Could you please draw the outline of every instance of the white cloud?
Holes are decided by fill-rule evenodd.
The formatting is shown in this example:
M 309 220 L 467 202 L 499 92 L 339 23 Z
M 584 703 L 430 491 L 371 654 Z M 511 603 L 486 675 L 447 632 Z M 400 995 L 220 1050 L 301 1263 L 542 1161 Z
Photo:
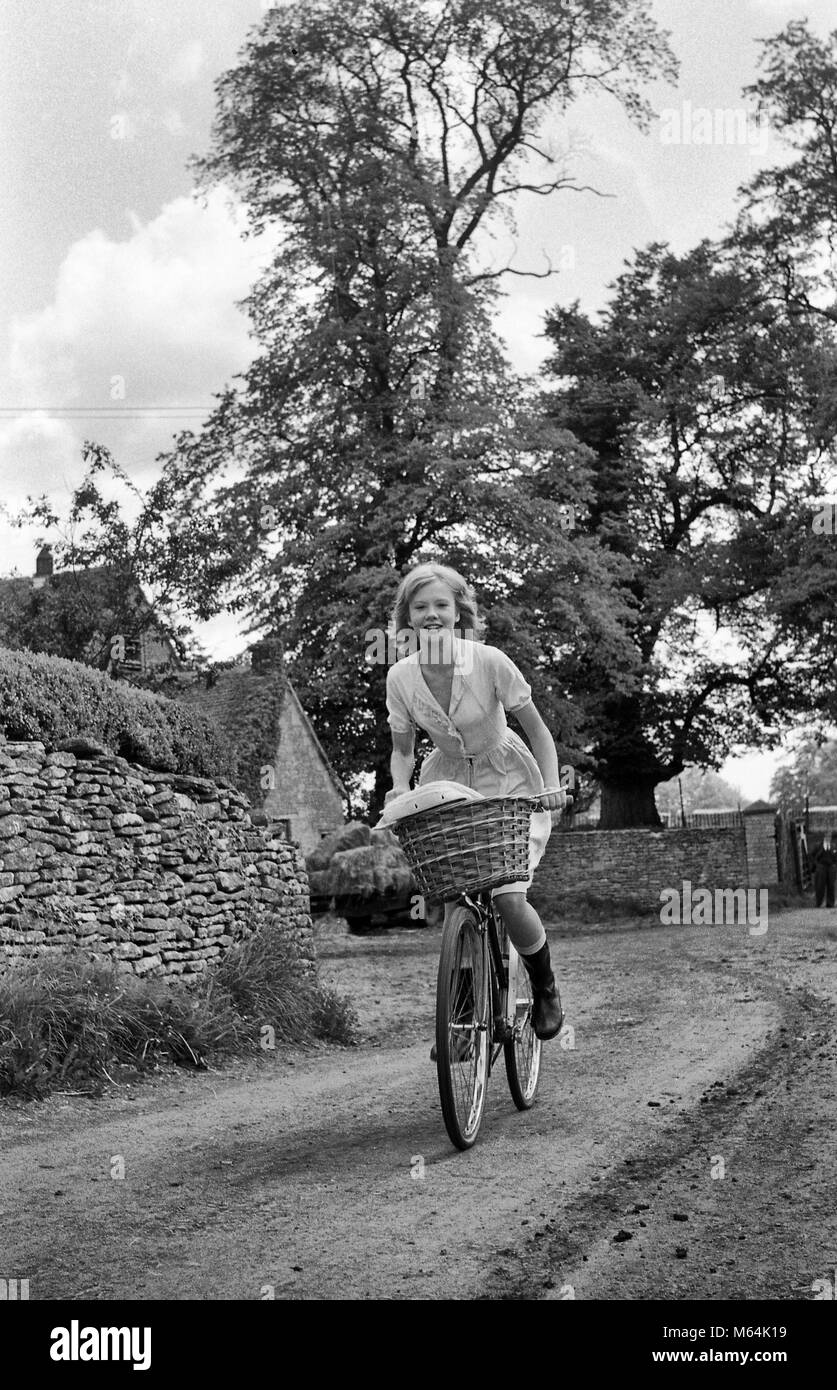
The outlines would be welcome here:
M 745 806 L 749 801 L 769 799 L 769 791 L 772 778 L 779 764 L 781 755 L 778 751 L 762 751 L 754 750 L 747 753 L 741 753 L 728 757 L 719 770 L 721 776 L 741 790 Z
M 761 13 L 780 24 L 800 18 L 809 18 L 812 30 L 820 30 L 824 26 L 829 30 L 833 28 L 836 22 L 833 0 L 750 0 L 751 9 L 757 14 Z
M 164 112 L 160 118 L 160 122 L 164 129 L 171 135 L 176 135 L 182 133 L 186 128 L 182 115 L 178 108 L 172 107 L 168 107 Z
M 51 418 L 39 413 L 0 423 L 0 489 L 4 502 L 12 506 L 23 502 L 27 493 L 38 495 L 43 492 L 62 491 L 68 492 L 74 483 L 78 467 L 78 452 L 75 432 L 68 422 Z
M 0 423 L 0 495 L 3 505 L 0 515 L 0 576 L 16 570 L 26 575 L 34 572 L 36 528 L 13 528 L 7 519 L 25 505 L 27 495 L 37 497 L 46 492 L 59 510 L 66 510 L 72 490 L 81 480 L 83 473 L 79 440 L 71 424 L 35 413 Z
M 173 84 L 180 86 L 185 86 L 195 82 L 198 78 L 204 65 L 206 56 L 202 42 L 198 38 L 183 46 L 176 54 L 166 74 L 166 79 Z
M 121 68 L 115 79 L 110 82 L 110 89 L 113 96 L 117 101 L 122 101 L 132 90 L 132 84 L 126 68 Z
M 187 196 L 173 200 L 147 225 L 129 211 L 132 236 L 119 242 L 96 229 L 72 245 L 59 270 L 53 301 L 39 312 L 11 321 L 8 369 L 19 401 L 28 405 L 88 405 L 93 409 L 113 403 L 114 377 L 124 379 L 124 405 L 182 404 L 205 400 L 253 356 L 247 320 L 235 306 L 251 286 L 268 252 L 263 240 L 241 241 L 241 217 L 230 213 L 226 194 L 220 189 L 211 194 L 206 208 Z
M 38 312 L 11 320 L 7 360 L 0 362 L 0 397 L 29 410 L 0 422 L 0 495 L 14 512 L 28 494 L 48 493 L 62 515 L 70 492 L 83 478 L 82 445 L 86 438 L 104 444 L 137 483 L 145 486 L 159 471 L 156 459 L 181 428 L 200 429 L 205 413 L 188 418 L 153 414 L 160 406 L 212 405 L 212 396 L 248 365 L 256 351 L 246 317 L 235 305 L 247 295 L 271 251 L 268 237 L 242 240 L 243 213 L 232 211 L 228 192 L 218 188 L 202 203 L 185 196 L 172 201 L 148 224 L 129 211 L 130 235 L 119 241 L 96 229 L 71 245 L 59 269 L 51 302 Z M 0 574 L 17 565 L 30 572 L 33 535 L 13 530 L 0 516 Z M 106 407 L 150 407 L 140 418 L 114 419 Z M 80 412 L 71 419 L 59 418 L 57 411 L 70 405 Z

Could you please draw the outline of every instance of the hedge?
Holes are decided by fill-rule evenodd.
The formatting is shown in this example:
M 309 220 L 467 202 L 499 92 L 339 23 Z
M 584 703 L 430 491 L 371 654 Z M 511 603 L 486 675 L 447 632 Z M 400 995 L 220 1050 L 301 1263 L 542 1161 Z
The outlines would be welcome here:
M 217 725 L 205 715 L 169 699 L 116 680 L 81 663 L 62 658 L 0 647 L 0 732 L 10 741 L 41 741 L 50 749 L 66 739 L 82 737 L 98 741 L 129 761 L 155 770 L 226 779 L 231 772 L 228 747 Z

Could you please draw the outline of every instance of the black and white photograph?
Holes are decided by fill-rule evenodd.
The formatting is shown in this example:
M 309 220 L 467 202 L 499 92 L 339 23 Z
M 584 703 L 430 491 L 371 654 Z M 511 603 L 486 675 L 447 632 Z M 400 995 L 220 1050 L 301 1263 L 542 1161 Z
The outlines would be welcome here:
M 0 52 L 0 1297 L 9 1329 L 39 1315 L 38 1366 L 57 1377 L 93 1362 L 161 1373 L 187 1361 L 155 1336 L 182 1303 L 234 1303 L 257 1339 L 279 1326 L 263 1303 L 564 1303 L 536 1314 L 562 1379 L 579 1329 L 602 1340 L 602 1365 L 653 1373 L 656 1363 L 781 1364 L 796 1374 L 835 1316 L 788 1307 L 837 1299 L 837 11 L 829 0 L 105 0 L 1 0 Z M 530 1340 L 526 1373 L 550 1356 Z

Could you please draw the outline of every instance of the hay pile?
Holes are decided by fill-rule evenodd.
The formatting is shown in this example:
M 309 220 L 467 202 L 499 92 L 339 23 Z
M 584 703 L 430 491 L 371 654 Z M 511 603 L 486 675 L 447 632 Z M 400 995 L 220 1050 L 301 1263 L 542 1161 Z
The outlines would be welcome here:
M 328 869 L 333 857 L 336 853 L 369 845 L 373 833 L 368 825 L 359 821 L 349 821 L 343 826 L 322 839 L 319 845 L 305 857 L 310 876 L 311 871 L 320 872 Z
M 309 890 L 312 901 L 317 901 L 330 899 L 332 895 L 331 876 L 329 869 L 319 870 L 308 870 Z
M 410 870 L 401 850 L 384 844 L 371 844 L 335 853 L 331 866 L 332 890 L 336 899 L 350 899 L 354 902 L 363 902 L 373 898 L 409 897 L 413 882 Z
M 351 821 L 327 837 L 306 856 L 312 907 L 315 911 L 325 911 L 333 897 L 337 913 L 358 915 L 401 903 L 407 908 L 411 898 L 418 890 L 398 840 L 390 829 L 373 829 L 361 821 Z
M 370 841 L 372 845 L 385 845 L 396 849 L 400 849 L 400 843 L 397 837 L 392 830 L 385 828 L 373 828 L 370 833 L 371 837 Z

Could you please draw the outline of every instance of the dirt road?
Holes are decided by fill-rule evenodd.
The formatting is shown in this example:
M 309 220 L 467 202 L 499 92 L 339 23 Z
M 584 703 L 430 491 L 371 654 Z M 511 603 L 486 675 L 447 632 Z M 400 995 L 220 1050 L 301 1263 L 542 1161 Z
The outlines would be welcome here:
M 594 1298 L 814 1299 L 813 1281 L 835 1278 L 837 1262 L 837 1012 L 837 913 L 811 910 L 771 916 L 767 936 L 750 937 L 745 925 L 550 932 L 575 1046 L 547 1045 L 539 1103 L 525 1116 L 512 1107 L 501 1065 L 493 1077 L 478 1146 L 463 1156 L 452 1149 L 443 1129 L 430 1053 L 438 932 L 420 931 L 351 939 L 335 921 L 320 929 L 321 970 L 356 999 L 365 1039 L 359 1048 L 282 1052 L 206 1075 L 177 1072 L 101 1098 L 53 1097 L 41 1105 L 1 1102 L 0 1275 L 30 1279 L 30 1299 Z

